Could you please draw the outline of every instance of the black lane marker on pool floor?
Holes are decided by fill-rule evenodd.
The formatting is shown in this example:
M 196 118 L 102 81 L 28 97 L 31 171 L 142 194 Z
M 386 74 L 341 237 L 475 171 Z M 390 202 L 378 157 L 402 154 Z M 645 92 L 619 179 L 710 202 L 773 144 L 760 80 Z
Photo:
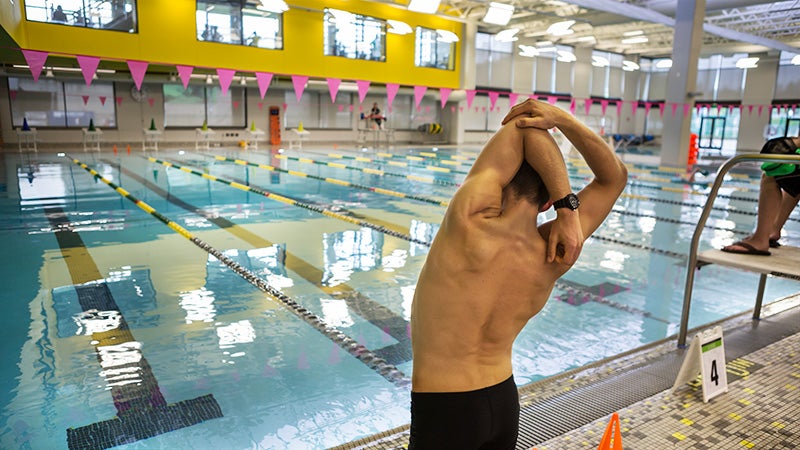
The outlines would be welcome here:
M 392 383 L 399 386 L 407 386 L 410 380 L 401 371 L 378 356 L 366 347 L 339 330 L 326 324 L 323 320 L 269 284 L 264 280 L 195 236 L 183 227 L 158 212 L 148 204 L 138 199 L 125 190 L 104 177 L 95 170 L 78 160 L 67 156 L 75 163 L 91 174 L 94 178 L 103 182 L 127 199 L 217 259 L 254 286 L 273 297 L 289 311 L 316 329 L 347 352 Z
M 396 340 L 396 344 L 373 350 L 376 354 L 391 364 L 396 365 L 411 361 L 411 346 L 408 334 L 408 321 L 388 308 L 357 291 L 351 286 L 345 283 L 330 286 L 323 283 L 323 271 L 291 252 L 285 251 L 284 267 L 292 271 L 333 298 L 345 301 L 349 311 L 360 316 Z M 142 177 L 115 162 L 104 160 L 102 161 L 116 168 L 124 175 L 131 178 L 168 202 L 185 210 L 203 217 L 210 222 L 257 248 L 271 247 L 276 244 L 224 218 L 183 201 Z
M 172 404 L 166 402 L 148 362 L 142 353 L 108 287 L 85 246 L 79 234 L 73 231 L 65 212 L 60 208 L 46 208 L 45 213 L 50 222 L 73 282 L 81 309 L 86 314 L 104 317 L 113 314 L 119 318 L 119 325 L 111 330 L 91 333 L 98 361 L 102 363 L 103 372 L 110 389 L 111 397 L 117 410 L 117 416 L 111 419 L 67 430 L 68 449 L 104 449 L 145 439 L 224 416 L 212 394 Z M 120 358 L 121 363 L 109 355 L 135 354 L 135 358 Z M 114 372 L 126 376 L 125 380 L 115 380 Z

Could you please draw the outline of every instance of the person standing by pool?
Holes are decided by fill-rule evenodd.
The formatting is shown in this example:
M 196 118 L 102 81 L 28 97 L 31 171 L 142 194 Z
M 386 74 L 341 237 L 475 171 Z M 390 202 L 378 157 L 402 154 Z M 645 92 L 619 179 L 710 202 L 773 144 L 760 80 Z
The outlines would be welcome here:
M 413 360 L 411 404 L 411 433 L 409 449 L 513 449 L 518 435 L 519 401 L 511 364 L 512 343 L 530 318 L 543 308 L 556 282 L 578 259 L 584 240 L 602 223 L 627 183 L 627 170 L 609 146 L 596 134 L 565 111 L 548 103 L 529 100 L 512 108 L 497 133 L 489 140 L 451 201 L 419 277 L 412 306 L 411 321 Z M 562 154 L 547 130 L 557 126 L 583 156 L 596 177 L 576 195 L 572 194 Z M 538 214 L 553 205 L 557 211 L 556 219 L 538 226 Z

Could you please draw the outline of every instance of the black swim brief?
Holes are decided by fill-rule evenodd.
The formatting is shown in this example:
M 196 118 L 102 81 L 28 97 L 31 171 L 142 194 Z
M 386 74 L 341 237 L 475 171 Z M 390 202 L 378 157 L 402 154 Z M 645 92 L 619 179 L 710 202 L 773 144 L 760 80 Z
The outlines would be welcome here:
M 502 383 L 475 391 L 438 393 L 411 393 L 411 433 L 409 450 L 443 450 L 450 449 L 467 450 L 471 449 L 514 450 L 517 441 L 520 406 L 517 388 L 512 376 Z

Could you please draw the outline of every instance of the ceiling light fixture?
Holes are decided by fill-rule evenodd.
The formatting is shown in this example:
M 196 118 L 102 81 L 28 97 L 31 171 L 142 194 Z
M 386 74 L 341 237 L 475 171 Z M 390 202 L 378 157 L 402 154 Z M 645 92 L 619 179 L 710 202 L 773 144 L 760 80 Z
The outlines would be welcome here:
M 437 41 L 445 43 L 453 43 L 459 41 L 459 37 L 454 33 L 450 31 L 438 29 L 436 31 L 438 36 Z
M 430 14 L 434 14 L 438 11 L 441 0 L 411 0 L 407 8 L 408 10 L 417 12 Z
M 507 25 L 514 13 L 514 6 L 495 2 L 490 2 L 488 10 L 482 20 L 487 23 L 505 26 Z
M 208 85 L 212 85 L 213 83 L 212 74 L 211 76 L 210 74 L 206 76 L 206 84 Z
M 791 63 L 791 64 L 796 65 L 800 65 L 800 55 L 796 55 L 792 58 Z
M 575 20 L 567 20 L 560 22 L 554 23 L 549 26 L 546 33 L 555 36 L 560 36 L 569 35 L 575 32 L 570 27 L 575 24 Z
M 269 12 L 274 13 L 280 14 L 288 10 L 289 8 L 285 1 L 281 0 L 260 0 L 259 4 L 256 9 Z
M 557 54 L 558 54 L 557 60 L 561 62 L 575 62 L 577 59 L 574 53 L 564 50 L 557 50 Z
M 636 36 L 644 34 L 644 31 L 642 30 L 633 30 L 629 31 L 623 32 L 623 36 L 627 37 Z
M 391 27 L 387 31 L 392 34 L 403 35 L 411 33 L 413 31 L 411 27 L 406 23 L 401 21 L 388 19 L 387 24 Z
M 610 65 L 610 61 L 606 58 L 601 56 L 592 56 L 592 65 L 596 67 L 606 67 Z
M 739 59 L 736 63 L 736 67 L 741 69 L 756 68 L 758 63 L 759 59 L 758 57 L 745 57 Z
M 649 39 L 645 36 L 634 36 L 636 37 L 631 37 L 620 40 L 622 44 L 634 44 L 645 43 L 649 41 Z
M 667 58 L 668 59 L 662 59 L 657 61 L 655 65 L 656 68 L 661 69 L 668 69 L 672 67 L 673 62 L 671 59 Z
M 495 40 L 502 42 L 511 42 L 516 41 L 520 38 L 516 34 L 521 30 L 516 28 L 510 28 L 512 29 L 507 29 L 500 32 L 495 35 Z
M 623 63 L 623 67 L 622 67 L 624 71 L 635 71 L 640 69 L 640 65 L 635 62 L 627 60 L 624 60 Z
M 526 45 L 519 45 L 518 47 L 520 51 L 519 50 L 519 55 L 525 57 L 534 57 L 539 55 L 539 52 L 537 48 L 532 46 Z

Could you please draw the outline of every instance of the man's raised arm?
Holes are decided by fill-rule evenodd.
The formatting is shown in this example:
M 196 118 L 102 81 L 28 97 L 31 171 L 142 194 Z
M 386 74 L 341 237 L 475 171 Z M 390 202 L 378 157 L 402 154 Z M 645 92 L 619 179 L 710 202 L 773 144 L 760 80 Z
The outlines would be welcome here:
M 580 200 L 580 219 L 584 234 L 588 236 L 600 225 L 612 208 L 615 202 L 627 183 L 627 170 L 608 144 L 599 136 L 566 111 L 547 103 L 530 99 L 513 107 L 504 119 L 503 125 L 513 120 L 519 128 L 531 127 L 543 129 L 558 127 L 584 158 L 596 178 L 578 194 Z

